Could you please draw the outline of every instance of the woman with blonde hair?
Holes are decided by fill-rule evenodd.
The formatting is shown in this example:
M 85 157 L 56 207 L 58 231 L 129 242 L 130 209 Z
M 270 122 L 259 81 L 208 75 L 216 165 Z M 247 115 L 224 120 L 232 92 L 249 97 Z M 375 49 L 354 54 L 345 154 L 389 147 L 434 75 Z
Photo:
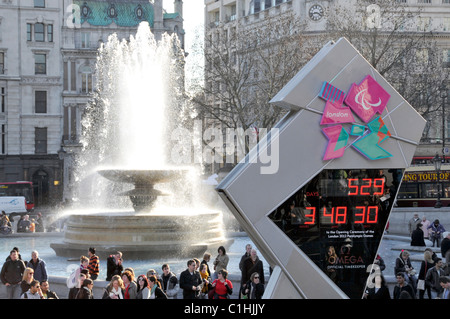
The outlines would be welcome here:
M 109 283 L 105 289 L 102 299 L 124 299 L 124 286 L 122 278 L 118 275 L 114 275 L 111 279 L 110 283 Z
M 33 282 L 34 278 L 34 271 L 32 268 L 28 267 L 26 268 L 25 269 L 22 277 L 21 288 L 21 294 L 27 291 L 31 288 L 31 283 Z
M 425 250 L 424 255 L 424 260 L 421 261 L 421 265 L 420 270 L 418 276 L 418 281 L 417 288 L 419 291 L 419 299 L 424 299 L 424 295 L 426 290 L 428 298 L 431 299 L 432 298 L 431 293 L 431 288 L 425 284 L 425 280 L 427 272 L 430 268 L 434 267 L 435 263 L 432 257 L 432 252 L 428 251 L 430 250 Z

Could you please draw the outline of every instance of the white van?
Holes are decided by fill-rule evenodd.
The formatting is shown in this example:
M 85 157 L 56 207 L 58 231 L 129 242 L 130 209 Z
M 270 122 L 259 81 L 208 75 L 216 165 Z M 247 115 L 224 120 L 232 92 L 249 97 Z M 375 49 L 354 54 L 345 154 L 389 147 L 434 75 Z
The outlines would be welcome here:
M 27 212 L 26 207 L 26 201 L 25 197 L 21 196 L 9 196 L 1 197 L 0 195 L 0 212 L 4 210 L 6 214 L 15 213 L 25 213 Z

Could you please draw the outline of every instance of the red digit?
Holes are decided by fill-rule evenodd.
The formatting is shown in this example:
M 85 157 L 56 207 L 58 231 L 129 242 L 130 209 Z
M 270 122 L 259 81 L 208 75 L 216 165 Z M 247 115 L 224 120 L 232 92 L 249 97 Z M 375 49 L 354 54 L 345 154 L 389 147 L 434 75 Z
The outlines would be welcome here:
M 355 213 L 355 217 L 361 217 L 361 219 L 359 220 L 355 220 L 355 224 L 362 223 L 364 223 L 365 218 L 366 208 L 365 206 L 356 206 L 355 209 L 362 210 L 362 212 L 360 213 Z
M 350 196 L 351 195 L 358 195 L 358 186 L 356 185 L 351 184 L 355 181 L 356 181 L 357 183 L 358 179 L 348 179 L 348 185 L 349 189 L 354 189 L 354 191 L 350 191 L 348 195 Z
M 343 206 L 339 207 L 336 207 L 336 221 L 335 219 L 336 224 L 344 224 L 346 223 L 347 211 L 347 207 Z M 341 218 L 341 220 L 338 219 Z
M 378 188 L 381 190 L 378 192 L 374 192 L 374 195 L 383 195 L 384 193 L 384 184 L 385 182 L 383 178 L 377 178 L 379 179 L 374 179 L 374 187 Z
M 378 219 L 378 206 L 369 206 L 367 212 L 367 223 L 377 223 Z
M 316 208 L 314 207 L 306 207 L 307 210 L 311 210 L 311 213 L 309 214 L 305 214 L 306 219 L 307 218 L 311 218 L 311 220 L 304 223 L 305 224 L 315 224 L 315 220 Z
M 327 209 L 325 206 L 323 209 L 323 216 L 326 217 L 330 217 L 330 223 L 332 224 L 334 220 L 334 208 L 335 207 L 331 208 L 331 213 L 327 213 Z
M 363 185 L 361 186 L 361 190 L 360 195 L 370 195 L 370 193 L 368 192 L 363 192 L 363 189 L 367 189 L 371 187 L 372 179 L 363 179 L 363 183 L 368 182 L 368 185 Z

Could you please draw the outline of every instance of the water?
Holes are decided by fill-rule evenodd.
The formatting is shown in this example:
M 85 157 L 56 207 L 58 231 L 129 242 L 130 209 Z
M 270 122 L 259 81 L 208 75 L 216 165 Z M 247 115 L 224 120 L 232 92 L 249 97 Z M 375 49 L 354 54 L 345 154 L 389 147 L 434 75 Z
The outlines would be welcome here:
M 45 261 L 47 266 L 47 271 L 50 276 L 59 276 L 68 277 L 74 268 L 79 266 L 79 261 L 75 260 L 69 260 L 65 257 L 56 256 L 55 252 L 50 247 L 50 243 L 61 240 L 60 237 L 2 237 L 0 241 L 0 260 L 4 261 L 13 247 L 18 247 L 23 260 L 28 261 L 31 259 L 31 251 L 36 250 L 39 254 L 39 258 Z M 176 258 L 163 260 L 154 259 L 144 260 L 127 260 L 127 256 L 124 254 L 124 268 L 129 267 L 134 268 L 136 276 L 144 274 L 150 269 L 155 269 L 157 273 L 162 274 L 161 265 L 168 262 L 172 272 L 178 275 L 187 268 L 186 264 L 188 259 L 182 260 Z M 242 255 L 244 254 L 246 245 L 251 244 L 253 248 L 257 248 L 251 240 L 246 237 L 234 237 L 234 242 L 230 246 L 225 248 L 230 259 L 227 269 L 230 274 L 237 275 L 241 274 L 238 266 Z M 106 277 L 106 260 L 100 260 L 100 271 L 99 280 L 104 280 Z M 269 265 L 262 255 L 258 254 L 263 263 L 266 276 L 269 276 Z M 212 263 L 217 255 L 217 251 L 209 251 L 212 256 L 209 265 L 212 270 Z M 203 256 L 193 256 L 193 258 L 197 258 L 201 260 Z M 87 250 L 85 255 L 88 256 Z

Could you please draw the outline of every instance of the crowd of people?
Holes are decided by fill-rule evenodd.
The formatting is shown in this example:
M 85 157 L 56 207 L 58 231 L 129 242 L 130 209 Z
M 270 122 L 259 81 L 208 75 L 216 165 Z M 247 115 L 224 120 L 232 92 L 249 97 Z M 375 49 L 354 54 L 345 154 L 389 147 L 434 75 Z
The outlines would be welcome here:
M 187 268 L 178 275 L 171 271 L 169 264 L 165 263 L 161 267 L 161 275 L 151 268 L 144 274 L 136 275 L 132 267 L 124 267 L 122 253 L 118 251 L 106 257 L 106 280 L 108 284 L 103 289 L 102 299 L 177 299 L 180 294 L 183 299 L 229 299 L 233 292 L 233 284 L 228 278 L 227 266 L 230 260 L 225 247 L 219 246 L 217 255 L 211 265 L 211 253 L 205 253 L 201 262 L 197 257 L 187 260 Z M 38 251 L 32 251 L 30 261 L 23 260 L 18 248 L 14 247 L 5 261 L 1 269 L 0 278 L 6 289 L 7 299 L 57 299 L 62 298 L 51 290 L 45 261 L 40 259 Z M 67 299 L 94 299 L 93 288 L 100 275 L 100 259 L 97 255 L 94 247 L 89 247 L 87 256 L 80 256 L 80 265 L 67 277 Z M 264 275 L 263 262 L 259 258 L 256 252 L 249 243 L 238 265 L 241 272 L 241 278 L 238 296 L 243 299 L 260 299 L 264 292 Z
M 429 299 L 450 299 L 450 232 L 447 231 L 437 218 L 432 222 L 424 216 L 420 219 L 418 214 L 415 214 L 408 222 L 408 228 L 411 238 L 410 247 L 423 247 L 423 257 L 419 270 L 415 269 L 411 262 L 411 254 L 407 249 L 403 249 L 395 261 L 395 265 L 393 270 L 396 280 L 396 284 L 392 293 L 389 292 L 383 273 L 386 267 L 381 257 L 377 256 L 377 262 L 379 266 L 379 273 L 373 277 L 374 284 L 365 293 L 364 297 L 368 299 L 423 299 L 426 297 Z M 431 248 L 427 246 L 425 240 L 431 241 L 432 247 L 440 248 L 437 253 Z M 440 252 L 441 257 L 437 256 Z
M 32 219 L 28 214 L 19 215 L 21 216 L 17 222 L 16 230 L 13 229 L 13 225 L 11 219 L 12 221 L 13 216 L 8 216 L 5 211 L 2 210 L 0 220 L 0 234 L 5 235 L 11 234 L 15 232 L 20 233 L 25 233 L 44 232 L 44 220 L 42 215 L 39 211 Z

